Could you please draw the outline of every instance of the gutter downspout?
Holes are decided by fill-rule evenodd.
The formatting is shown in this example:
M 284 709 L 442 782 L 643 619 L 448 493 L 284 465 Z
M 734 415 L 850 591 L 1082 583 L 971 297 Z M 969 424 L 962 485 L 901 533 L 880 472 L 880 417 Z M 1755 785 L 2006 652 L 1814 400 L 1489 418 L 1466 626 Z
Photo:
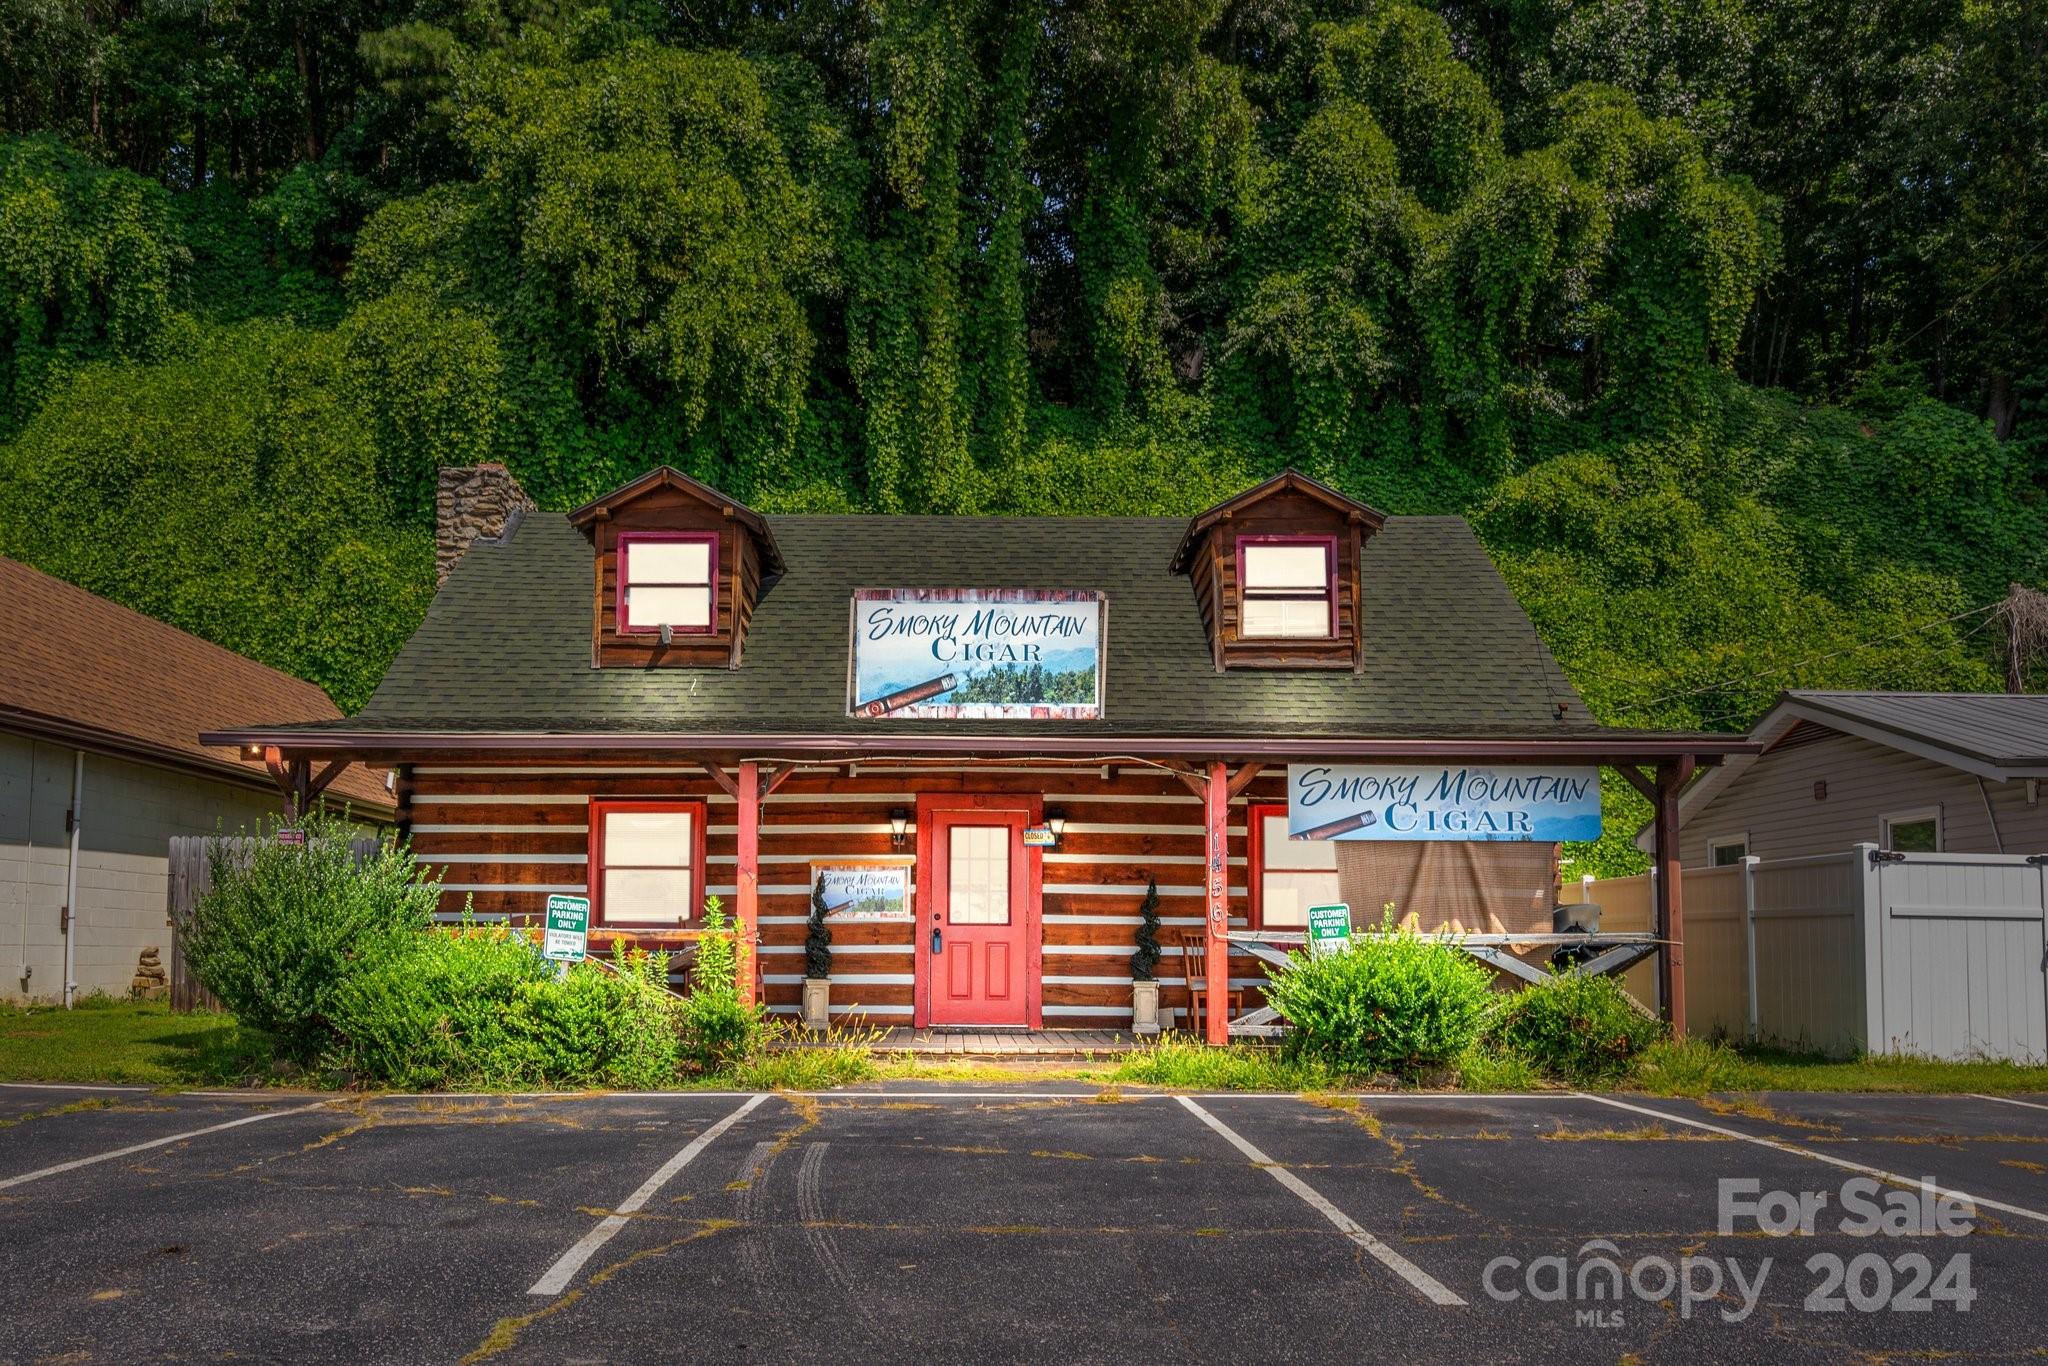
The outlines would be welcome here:
M 66 822 L 69 839 L 65 899 L 62 915 L 62 928 L 64 940 L 63 983 L 63 1002 L 66 1009 L 72 1009 L 76 993 L 75 964 L 77 877 L 82 825 L 82 791 L 85 755 L 83 749 L 75 752 L 71 802 Z
M 1994 840 L 1995 852 L 2002 855 L 2006 852 L 1994 807 L 1984 779 L 1980 775 L 1976 781 Z
M 1744 938 L 1746 977 L 1746 1038 L 1752 1044 L 1758 1042 L 1760 1031 L 1760 1015 L 1757 982 L 1756 923 L 1756 873 L 1761 858 L 1752 854 L 1745 854 L 1742 863 L 1742 875 L 1744 910 Z

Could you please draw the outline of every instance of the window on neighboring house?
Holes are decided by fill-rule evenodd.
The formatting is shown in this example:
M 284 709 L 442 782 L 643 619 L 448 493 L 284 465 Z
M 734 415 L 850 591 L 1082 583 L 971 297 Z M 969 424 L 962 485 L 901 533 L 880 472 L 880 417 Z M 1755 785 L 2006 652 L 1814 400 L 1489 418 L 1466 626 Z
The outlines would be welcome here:
M 627 533 L 618 537 L 618 630 L 623 633 L 652 633 L 667 625 L 675 631 L 700 633 L 712 631 L 716 612 L 717 537 L 715 533 Z
M 1243 537 L 1237 543 L 1240 602 L 1239 633 L 1242 638 L 1330 638 L 1336 635 L 1335 586 L 1335 541 L 1327 537 Z
M 1709 864 L 1713 867 L 1722 867 L 1740 864 L 1749 852 L 1746 834 L 1709 841 Z
M 704 803 L 696 802 L 593 801 L 590 811 L 590 887 L 596 919 L 606 924 L 677 928 L 691 921 L 701 900 L 704 830 Z
M 1882 822 L 1882 847 L 1896 852 L 1921 853 L 1939 852 L 1941 845 L 1941 813 L 1937 807 L 1886 816 Z
M 1285 805 L 1253 804 L 1248 811 L 1248 860 L 1249 922 L 1253 928 L 1304 928 L 1310 906 L 1334 904 L 1341 901 L 1337 865 L 1337 843 L 1329 840 L 1290 840 Z

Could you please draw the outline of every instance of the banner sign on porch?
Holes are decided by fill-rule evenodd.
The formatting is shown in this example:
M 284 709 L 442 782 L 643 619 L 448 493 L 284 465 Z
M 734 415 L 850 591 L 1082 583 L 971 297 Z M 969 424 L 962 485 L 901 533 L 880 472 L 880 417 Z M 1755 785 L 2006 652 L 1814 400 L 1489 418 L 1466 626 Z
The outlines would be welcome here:
M 813 893 L 822 889 L 827 918 L 836 921 L 911 920 L 911 867 L 908 859 L 880 861 L 853 861 L 812 864 Z
M 1288 772 L 1289 837 L 1297 839 L 1563 842 L 1596 840 L 1601 830 L 1599 770 L 1596 766 L 1450 765 L 1290 765 Z
M 562 962 L 580 962 L 587 956 L 587 938 L 590 902 L 587 897 L 551 893 L 545 905 L 545 930 L 542 955 L 546 960 Z
M 969 718 L 1098 719 L 1102 714 L 1102 656 L 1103 594 L 1093 591 L 1010 589 L 865 589 L 854 592 L 848 714 L 860 718 Z
M 1307 946 L 1311 956 L 1339 952 L 1349 947 L 1351 932 L 1350 910 L 1348 904 L 1309 906 L 1307 914 Z

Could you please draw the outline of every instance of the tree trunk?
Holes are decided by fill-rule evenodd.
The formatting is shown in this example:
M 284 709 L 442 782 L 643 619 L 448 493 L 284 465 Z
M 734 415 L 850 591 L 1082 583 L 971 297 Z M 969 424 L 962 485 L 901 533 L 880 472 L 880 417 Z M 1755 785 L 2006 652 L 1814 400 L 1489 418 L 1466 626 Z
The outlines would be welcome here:
M 1990 376 L 1986 418 L 1992 423 L 1995 437 L 2002 442 L 2010 439 L 2015 428 L 2019 411 L 2019 397 L 2010 375 L 2000 372 L 1995 372 Z
M 302 16 L 295 20 L 293 27 L 293 46 L 298 73 L 306 101 L 305 154 L 308 161 L 318 161 L 324 153 L 326 119 L 318 55 L 308 36 L 305 20 Z

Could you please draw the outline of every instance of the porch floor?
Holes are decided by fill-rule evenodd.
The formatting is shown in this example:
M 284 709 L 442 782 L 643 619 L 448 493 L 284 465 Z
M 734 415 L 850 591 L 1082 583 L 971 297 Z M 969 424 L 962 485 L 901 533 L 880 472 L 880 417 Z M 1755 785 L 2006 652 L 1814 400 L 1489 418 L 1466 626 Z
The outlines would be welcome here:
M 1064 1056 L 1126 1052 L 1141 1046 L 1139 1037 L 1127 1031 L 1063 1029 L 1030 1031 L 1026 1030 L 891 1027 L 877 1031 L 867 1042 L 877 1052 L 906 1054 Z M 782 1046 L 802 1048 L 829 1045 L 834 1039 L 829 1035 L 799 1034 Z

